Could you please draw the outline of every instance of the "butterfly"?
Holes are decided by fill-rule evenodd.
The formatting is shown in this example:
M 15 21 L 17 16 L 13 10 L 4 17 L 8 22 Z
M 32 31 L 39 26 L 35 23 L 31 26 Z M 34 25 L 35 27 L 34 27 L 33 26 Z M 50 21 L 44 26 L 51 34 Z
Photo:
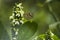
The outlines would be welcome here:
M 28 20 L 32 19 L 33 17 L 33 13 L 29 13 L 31 12 L 27 13 L 24 13 L 24 18 Z

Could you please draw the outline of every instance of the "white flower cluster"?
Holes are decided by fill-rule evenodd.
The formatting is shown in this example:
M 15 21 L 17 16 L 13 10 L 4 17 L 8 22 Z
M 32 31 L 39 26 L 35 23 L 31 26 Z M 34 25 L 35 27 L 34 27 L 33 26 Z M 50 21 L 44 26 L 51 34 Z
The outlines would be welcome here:
M 24 10 L 23 12 L 22 8 L 23 10 L 22 3 L 18 3 L 20 4 L 15 4 L 15 7 L 14 5 L 12 16 L 11 15 L 9 19 L 11 20 L 11 23 L 14 27 L 16 25 L 23 24 L 24 23 L 22 19 L 23 18 Z

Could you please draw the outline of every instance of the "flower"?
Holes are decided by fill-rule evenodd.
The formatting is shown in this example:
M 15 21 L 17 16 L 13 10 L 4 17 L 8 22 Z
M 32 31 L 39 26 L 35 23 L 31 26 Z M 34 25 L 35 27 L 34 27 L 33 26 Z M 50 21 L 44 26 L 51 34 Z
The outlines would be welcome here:
M 24 11 L 22 10 L 20 10 L 21 15 L 23 18 Z
M 18 31 L 16 31 L 15 35 L 19 34 L 18 33 Z
M 19 12 L 18 14 L 15 15 L 19 17 L 20 17 L 20 16 Z
M 24 23 L 21 19 L 20 22 L 21 23 L 23 24 Z
M 19 25 L 19 22 L 18 21 L 14 21 L 16 22 L 14 23 Z
M 12 23 L 16 22 L 15 21 L 15 19 L 13 19 Z
M 15 36 L 13 39 L 14 40 L 16 40 Z
M 20 13 L 23 14 L 24 14 L 24 12 L 21 8 Z
M 14 19 L 14 17 L 12 16 L 10 16 L 9 19 Z
M 16 6 L 19 7 L 23 4 L 21 3 L 20 3 Z
M 24 22 L 23 23 L 24 17 L 23 19 L 24 10 L 23 12 L 22 8 L 23 10 L 22 3 L 17 4 L 17 2 L 13 8 L 13 12 L 11 17 L 10 15 L 10 19 L 12 19 L 11 22 L 13 26 L 18 25 L 21 23 L 23 24 Z
M 13 16 L 16 14 L 12 13 L 12 17 Z

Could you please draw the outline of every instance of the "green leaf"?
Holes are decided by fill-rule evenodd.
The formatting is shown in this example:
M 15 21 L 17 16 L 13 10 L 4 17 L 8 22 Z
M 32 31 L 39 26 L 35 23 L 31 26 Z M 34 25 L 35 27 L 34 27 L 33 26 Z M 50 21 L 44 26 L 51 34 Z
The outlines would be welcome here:
M 58 37 L 59 36 L 54 35 L 52 38 L 55 40 L 60 40 Z
M 0 20 L 0 40 L 10 40 L 9 36 L 6 30 Z
M 38 25 L 34 22 L 28 22 L 30 21 L 27 22 L 20 27 L 18 36 L 18 40 L 28 40 L 34 35 L 37 30 Z

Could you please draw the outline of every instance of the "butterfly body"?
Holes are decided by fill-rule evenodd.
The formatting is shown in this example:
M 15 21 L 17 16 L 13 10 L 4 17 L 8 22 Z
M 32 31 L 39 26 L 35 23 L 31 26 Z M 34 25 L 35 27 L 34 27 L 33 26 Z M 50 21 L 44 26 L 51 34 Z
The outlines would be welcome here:
M 25 13 L 24 16 L 25 19 L 29 20 L 33 18 L 33 14 L 31 13 Z

